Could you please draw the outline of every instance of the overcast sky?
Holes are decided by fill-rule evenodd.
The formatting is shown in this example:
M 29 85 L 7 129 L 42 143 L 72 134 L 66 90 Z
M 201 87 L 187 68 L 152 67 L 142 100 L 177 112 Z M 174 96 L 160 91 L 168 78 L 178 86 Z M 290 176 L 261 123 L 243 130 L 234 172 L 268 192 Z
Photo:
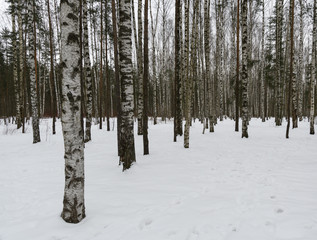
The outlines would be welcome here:
M 8 6 L 8 3 L 5 2 L 5 0 L 0 0 L 0 29 L 3 29 L 4 27 L 11 28 L 11 20 L 8 14 L 5 13 L 6 10 Z

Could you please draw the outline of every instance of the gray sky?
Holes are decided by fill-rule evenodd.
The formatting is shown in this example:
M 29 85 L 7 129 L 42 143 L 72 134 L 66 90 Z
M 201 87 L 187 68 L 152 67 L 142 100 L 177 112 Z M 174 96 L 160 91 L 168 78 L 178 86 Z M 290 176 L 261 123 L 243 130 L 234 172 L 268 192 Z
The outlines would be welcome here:
M 5 12 L 8 7 L 8 3 L 5 2 L 5 0 L 0 0 L 0 30 L 4 28 L 5 27 L 9 28 L 10 30 L 11 26 L 11 20 L 8 14 L 5 13 Z

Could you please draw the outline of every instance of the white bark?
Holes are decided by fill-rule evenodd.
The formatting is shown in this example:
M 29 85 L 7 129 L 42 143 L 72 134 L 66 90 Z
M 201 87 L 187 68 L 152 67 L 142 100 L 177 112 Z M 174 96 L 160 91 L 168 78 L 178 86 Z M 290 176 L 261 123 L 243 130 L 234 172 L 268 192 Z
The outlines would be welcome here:
M 61 58 L 62 72 L 62 126 L 64 139 L 65 155 L 65 187 L 64 196 L 62 217 L 66 222 L 73 223 L 79 223 L 85 216 L 84 191 L 84 153 L 83 130 L 81 126 L 81 98 L 80 73 L 79 34 L 79 23 L 78 19 L 79 1 L 75 0 L 61 1 L 61 26 L 62 34 L 61 38 L 62 46 L 62 54 Z

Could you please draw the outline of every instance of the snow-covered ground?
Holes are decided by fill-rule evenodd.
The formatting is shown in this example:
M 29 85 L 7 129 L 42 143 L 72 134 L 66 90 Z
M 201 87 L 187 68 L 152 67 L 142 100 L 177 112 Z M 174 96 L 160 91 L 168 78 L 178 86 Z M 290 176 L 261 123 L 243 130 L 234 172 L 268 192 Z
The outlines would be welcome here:
M 143 156 L 142 136 L 135 136 L 136 144 L 137 162 L 130 171 L 124 172 L 118 162 L 115 131 L 100 130 L 94 125 L 92 133 L 93 141 L 87 144 L 85 150 L 86 183 L 85 188 L 86 209 L 87 217 L 80 223 L 76 225 L 65 223 L 60 217 L 62 206 L 64 179 L 63 143 L 60 122 L 56 136 L 51 135 L 50 120 L 43 119 L 41 123 L 41 143 L 32 144 L 31 125 L 28 125 L 27 133 L 23 134 L 14 129 L 12 125 L 5 127 L 2 122 L 0 129 L 0 240 L 3 240 L 179 240 L 317 240 L 317 136 L 309 136 L 309 122 L 301 122 L 298 129 L 291 130 L 289 140 L 285 139 L 285 122 L 283 127 L 275 127 L 273 119 L 263 124 L 260 120 L 252 119 L 249 128 L 250 139 L 241 139 L 241 133 L 234 132 L 234 121 L 228 120 L 218 123 L 215 134 L 207 132 L 202 136 L 202 126 L 196 121 L 191 129 L 190 149 L 184 149 L 182 137 L 177 143 L 173 143 L 173 122 L 161 123 L 155 126 L 150 122 L 149 129 L 150 155 Z

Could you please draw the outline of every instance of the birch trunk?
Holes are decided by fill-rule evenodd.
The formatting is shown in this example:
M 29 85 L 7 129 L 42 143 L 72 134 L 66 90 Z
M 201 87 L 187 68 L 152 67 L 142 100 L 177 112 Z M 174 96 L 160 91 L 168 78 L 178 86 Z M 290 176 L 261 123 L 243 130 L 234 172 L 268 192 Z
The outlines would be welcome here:
M 219 52 L 220 50 L 219 54 L 220 62 L 219 60 L 220 67 L 219 65 L 220 68 L 218 72 L 219 92 L 219 113 L 220 121 L 223 121 L 223 113 L 224 105 L 223 101 L 224 97 L 224 86 L 224 53 L 223 55 L 224 49 L 224 40 L 225 42 L 224 36 L 224 32 L 223 27 L 224 23 L 223 10 L 223 0 L 219 0 L 219 13 L 217 14 L 221 15 L 219 17 L 220 22 L 219 23 L 219 48 L 220 46 Z
M 276 91 L 276 106 L 275 121 L 277 126 L 281 126 L 282 124 L 282 112 L 281 107 L 282 93 L 281 89 L 282 77 L 282 34 L 283 6 L 283 0 L 277 0 L 276 3 L 276 13 L 277 17 L 276 30 L 276 83 L 275 87 Z
M 100 76 L 99 83 L 99 129 L 102 129 L 102 125 L 103 121 L 102 116 L 103 118 L 103 2 L 104 1 L 100 0 L 100 6 L 101 10 L 100 19 L 100 73 L 99 78 Z
M 142 117 L 143 115 L 143 66 L 143 54 L 142 47 L 143 49 L 142 38 L 142 32 L 143 34 L 142 25 L 142 0 L 138 0 L 138 58 L 138 81 L 139 85 L 138 90 L 138 112 L 137 116 L 138 120 L 138 135 L 142 135 L 143 133 Z
M 115 71 L 115 87 L 117 111 L 117 140 L 118 152 L 118 156 L 122 156 L 123 150 L 121 142 L 121 126 L 122 122 L 121 111 L 121 100 L 120 93 L 121 91 L 119 71 L 120 72 L 119 66 L 118 51 L 117 26 L 117 20 L 116 15 L 117 13 L 115 4 L 115 0 L 112 0 L 112 17 L 113 27 L 114 47 L 114 51 Z
M 151 3 L 153 1 L 150 1 L 150 8 L 151 20 L 152 40 L 152 68 L 153 74 L 152 72 L 153 78 L 153 111 L 154 125 L 158 124 L 157 123 L 157 88 L 158 88 L 157 83 L 157 79 L 156 60 L 156 55 L 155 40 L 157 28 L 158 20 L 158 14 L 160 7 L 160 2 L 158 2 L 156 17 L 155 24 L 155 28 L 153 19 Z
M 205 86 L 205 92 L 207 89 L 207 93 L 205 93 L 205 99 L 204 103 L 205 107 L 204 117 L 210 117 L 209 115 L 210 111 L 209 110 L 209 106 L 212 104 L 209 104 L 209 97 L 207 97 L 208 93 L 209 95 L 208 86 L 210 86 L 211 75 L 210 70 L 210 0 L 205 0 L 204 3 L 204 41 L 205 59 L 206 71 L 204 88 Z M 208 128 L 208 118 L 206 118 L 205 123 L 205 128 Z M 210 125 L 214 124 L 211 121 Z
M 131 9 L 131 0 L 119 0 L 119 36 L 118 34 L 119 42 L 119 65 L 120 71 L 121 93 L 122 118 L 121 129 L 121 142 L 123 151 L 120 157 L 120 161 L 123 165 L 123 171 L 129 169 L 136 160 L 135 153 L 134 141 L 133 120 L 133 87 L 132 64 L 132 43 L 131 36 L 132 38 Z
M 16 118 L 17 128 L 18 130 L 21 126 L 21 122 L 20 103 L 20 98 L 19 81 L 17 73 L 17 64 L 18 62 L 16 38 L 16 5 L 15 0 L 11 3 L 12 30 L 12 42 L 13 54 L 12 58 L 13 62 L 13 76 L 15 93 L 16 111 Z
M 298 89 L 298 113 L 299 121 L 302 121 L 303 119 L 303 111 L 302 113 L 303 105 L 303 96 L 304 74 L 303 54 L 303 27 L 304 29 L 303 22 L 303 0 L 299 0 L 300 6 L 300 23 L 299 32 L 300 30 L 299 37 L 300 37 L 299 41 L 299 45 L 298 64 Z
M 315 91 L 316 71 L 316 53 L 317 33 L 317 0 L 314 0 L 313 17 L 313 27 L 312 54 L 312 64 L 311 73 L 310 92 L 310 115 L 309 119 L 310 123 L 310 134 L 313 135 L 315 134 L 314 125 L 314 117 L 315 111 L 314 113 L 315 101 Z
M 149 150 L 148 129 L 148 91 L 149 71 L 149 65 L 148 34 L 148 1 L 150 0 L 145 0 L 144 13 L 144 65 L 143 86 L 143 105 L 144 103 L 143 110 L 143 137 L 144 155 L 148 155 L 149 154 Z
M 247 49 L 248 41 L 248 32 L 247 19 L 248 5 L 247 7 L 248 0 L 242 0 L 241 18 L 242 30 L 242 138 L 244 137 L 248 138 L 248 85 L 248 70 L 247 66 L 248 52 L 248 47 Z
M 291 60 L 290 69 L 290 80 L 291 84 L 290 85 L 289 94 L 291 94 L 292 98 L 292 104 L 293 108 L 292 115 L 293 128 L 297 128 L 298 126 L 298 108 L 297 93 L 298 95 L 297 87 L 296 68 L 295 54 L 294 39 L 294 15 L 295 7 L 294 0 L 291 0 L 290 4 L 291 6 L 291 12 L 290 10 L 291 18 L 291 37 L 290 35 L 291 41 L 291 53 L 290 62 Z
M 174 127 L 174 141 L 175 143 L 177 139 L 177 135 L 182 135 L 182 123 L 181 108 L 181 104 L 180 93 L 181 89 L 180 68 L 179 69 L 180 63 L 180 59 L 181 55 L 180 48 L 180 40 L 181 38 L 179 28 L 180 30 L 180 24 L 179 26 L 181 15 L 180 0 L 176 0 L 175 13 L 175 78 L 174 83 L 175 83 L 174 87 L 175 91 L 174 98 L 175 96 L 174 102 L 175 106 Z
M 62 127 L 63 131 L 65 152 L 64 156 L 65 160 L 65 185 L 63 206 L 63 210 L 61 216 L 66 222 L 73 223 L 79 223 L 85 216 L 84 191 L 84 151 L 83 130 L 81 124 L 81 98 L 80 71 L 79 21 L 78 17 L 79 13 L 79 1 L 75 0 L 70 0 L 66 1 L 61 1 L 61 30 L 62 34 L 61 39 L 62 54 L 61 58 L 62 72 Z
M 290 3 L 290 32 L 290 60 L 289 81 L 289 86 L 288 91 L 289 89 L 288 96 L 288 121 L 286 133 L 286 138 L 289 138 L 290 119 L 291 111 L 291 97 L 292 95 L 293 107 L 293 128 L 298 126 L 297 125 L 297 111 L 296 90 L 296 75 L 293 71 L 293 66 L 295 57 L 294 56 L 294 37 L 293 39 L 294 33 L 294 0 L 291 0 Z M 294 97 L 294 93 L 295 91 L 295 95 Z
M 87 95 L 86 104 L 86 121 L 85 138 L 85 142 L 87 142 L 91 140 L 91 132 L 92 112 L 92 102 L 93 98 L 92 91 L 92 85 L 91 68 L 90 55 L 89 51 L 88 30 L 88 22 L 87 24 L 88 13 L 87 0 L 83 0 L 83 31 L 84 57 L 84 68 L 86 88 L 86 97 Z
M 28 13 L 29 35 L 29 56 L 28 60 L 29 64 L 30 74 L 31 105 L 33 134 L 33 143 L 37 143 L 40 142 L 39 120 L 38 107 L 37 81 L 37 70 L 36 47 L 36 30 L 35 26 L 36 26 L 34 17 L 35 13 L 34 11 L 35 9 L 35 1 L 33 0 L 28 2 Z
M 189 73 L 189 67 L 190 69 L 189 62 L 189 12 L 190 0 L 186 0 L 185 3 L 185 41 L 184 52 L 185 58 L 184 60 L 186 68 L 185 79 L 186 88 L 185 89 L 186 94 L 185 97 L 185 116 L 186 124 L 185 122 L 184 141 L 184 148 L 189 148 L 189 134 L 191 122 L 191 113 L 190 109 L 191 103 L 191 83 Z
M 19 80 L 19 86 L 20 86 L 19 90 L 19 94 L 20 110 L 19 108 L 20 115 L 20 119 L 23 125 L 24 127 L 24 98 L 23 90 L 24 84 L 24 62 L 23 55 L 24 57 L 23 48 L 23 34 L 22 15 L 21 13 L 22 9 L 22 0 L 18 0 L 18 18 L 19 38 L 19 66 L 20 64 L 19 75 L 20 79 Z M 24 128 L 23 126 L 23 128 L 22 132 L 24 132 Z
M 265 116 L 264 105 L 265 97 L 264 99 L 265 91 L 265 51 L 264 47 L 265 35 L 265 4 L 263 0 L 262 5 L 262 36 L 261 49 L 262 53 L 261 58 L 262 63 L 261 66 L 261 103 L 261 114 L 262 122 L 265 122 Z
M 50 76 L 51 96 L 51 109 L 53 117 L 52 126 L 52 131 L 53 135 L 56 134 L 55 124 L 56 120 L 56 97 L 55 84 L 54 77 L 55 79 L 54 68 L 53 48 L 53 33 L 51 20 L 50 11 L 50 4 L 49 0 L 47 0 L 47 6 L 49 22 L 49 32 L 50 52 Z M 45 105 L 45 101 L 43 101 L 44 103 Z
M 237 61 L 236 70 L 236 74 L 235 93 L 235 131 L 238 132 L 239 130 L 239 117 L 240 103 L 239 99 L 240 93 L 239 89 L 240 85 L 239 76 L 240 72 L 240 68 L 239 63 L 240 57 L 239 53 L 240 47 L 239 43 L 240 37 L 240 28 L 239 30 L 240 24 L 240 2 L 241 1 L 237 0 L 237 45 L 236 43 L 237 48 L 237 52 L 236 63 Z

